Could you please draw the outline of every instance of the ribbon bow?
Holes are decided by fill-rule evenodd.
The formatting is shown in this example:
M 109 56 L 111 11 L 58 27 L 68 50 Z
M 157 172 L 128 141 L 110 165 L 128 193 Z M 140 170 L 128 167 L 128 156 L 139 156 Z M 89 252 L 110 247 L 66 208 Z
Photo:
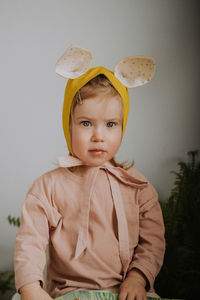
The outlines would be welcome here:
M 110 186 L 111 194 L 113 201 L 116 213 L 118 228 L 119 252 L 123 268 L 123 273 L 125 277 L 131 258 L 129 250 L 129 244 L 128 227 L 124 208 L 119 185 L 117 179 L 124 184 L 134 187 L 138 189 L 141 189 L 147 186 L 147 182 L 139 180 L 131 175 L 123 169 L 118 167 L 115 167 L 108 163 L 107 163 L 102 166 L 95 167 L 91 167 L 89 171 L 86 176 L 83 189 L 83 194 L 85 204 L 82 208 L 82 217 L 80 221 L 80 230 L 78 235 L 78 239 L 75 251 L 75 259 L 77 259 L 84 251 L 87 247 L 90 206 L 90 202 L 92 195 L 95 183 L 98 173 L 100 169 L 104 169 L 106 172 Z M 72 156 L 65 156 L 58 159 L 59 166 L 68 168 L 73 167 L 87 165 L 78 159 Z

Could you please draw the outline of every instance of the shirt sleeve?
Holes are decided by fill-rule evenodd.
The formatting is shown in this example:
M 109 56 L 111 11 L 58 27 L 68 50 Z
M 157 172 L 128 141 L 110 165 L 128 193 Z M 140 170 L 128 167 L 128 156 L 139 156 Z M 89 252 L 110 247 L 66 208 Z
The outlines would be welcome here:
M 148 281 L 147 289 L 153 290 L 154 281 L 163 263 L 164 254 L 165 250 L 164 227 L 162 212 L 158 201 L 158 197 L 157 193 L 151 184 L 149 182 L 148 186 L 139 192 L 138 201 L 140 210 L 139 217 L 139 241 L 134 253 L 132 262 L 129 266 L 128 271 L 132 270 L 134 268 L 138 269 L 144 274 Z
M 48 198 L 44 192 L 44 184 L 41 179 L 40 179 L 35 182 L 30 190 L 27 195 L 26 200 L 23 206 L 21 215 L 19 232 L 17 233 L 14 259 L 15 273 L 15 281 L 16 289 L 19 290 L 22 286 L 36 281 L 40 281 L 43 286 L 44 280 L 43 275 L 44 269 L 46 262 L 46 249 L 49 239 L 49 230 L 58 222 L 59 216 L 54 207 L 52 207 Z

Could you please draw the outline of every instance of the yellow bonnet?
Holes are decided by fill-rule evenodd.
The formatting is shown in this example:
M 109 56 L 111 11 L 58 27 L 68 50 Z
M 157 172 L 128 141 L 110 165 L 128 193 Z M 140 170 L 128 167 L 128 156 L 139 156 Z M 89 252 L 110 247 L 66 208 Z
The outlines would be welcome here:
M 87 49 L 77 46 L 70 46 L 64 53 L 57 62 L 56 67 L 56 73 L 63 77 L 68 79 L 65 91 L 63 109 L 63 129 L 69 152 L 72 153 L 70 138 L 70 132 L 69 128 L 70 124 L 70 115 L 72 103 L 75 95 L 78 91 L 81 88 L 91 80 L 100 74 L 104 74 L 119 93 L 123 102 L 124 109 L 123 118 L 123 135 L 125 130 L 127 122 L 129 109 L 129 97 L 128 88 L 136 87 L 149 82 L 153 75 L 154 71 L 154 61 L 151 57 L 137 56 L 130 56 L 120 61 L 115 67 L 113 72 L 101 66 L 99 67 L 89 68 L 93 61 L 92 53 Z
M 66 139 L 68 148 L 70 153 L 72 153 L 70 138 L 70 134 L 69 127 L 71 107 L 74 97 L 78 90 L 82 87 L 88 82 L 95 77 L 100 74 L 104 74 L 109 80 L 114 87 L 118 92 L 120 95 L 123 102 L 124 107 L 123 122 L 123 133 L 124 133 L 128 117 L 129 107 L 129 96 L 127 87 L 126 87 L 115 77 L 113 72 L 103 67 L 96 67 L 88 70 L 86 73 L 79 77 L 75 79 L 69 79 L 66 86 L 64 98 L 63 111 L 63 116 L 62 114 L 63 122 L 63 127 L 65 138 Z

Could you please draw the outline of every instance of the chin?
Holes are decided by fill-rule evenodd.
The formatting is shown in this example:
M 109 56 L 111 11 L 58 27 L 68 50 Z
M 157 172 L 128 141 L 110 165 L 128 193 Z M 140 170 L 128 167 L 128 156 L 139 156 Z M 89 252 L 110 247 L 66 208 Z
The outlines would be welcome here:
M 94 161 L 88 160 L 90 161 L 86 161 L 85 163 L 90 166 L 92 167 L 96 167 L 101 166 L 107 162 L 108 161 L 102 160 L 98 160 Z
M 98 167 L 103 165 L 104 163 L 105 162 L 101 163 L 88 163 L 89 166 L 94 167 Z

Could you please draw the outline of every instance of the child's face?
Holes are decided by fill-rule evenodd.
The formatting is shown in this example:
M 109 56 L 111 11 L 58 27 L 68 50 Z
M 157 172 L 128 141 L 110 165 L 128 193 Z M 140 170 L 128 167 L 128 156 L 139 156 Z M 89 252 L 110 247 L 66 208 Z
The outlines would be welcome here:
M 119 95 L 113 96 L 103 94 L 89 99 L 84 99 L 82 104 L 77 104 L 74 109 L 71 119 L 71 145 L 73 154 L 86 164 L 92 166 L 100 166 L 114 157 L 118 150 L 121 143 L 122 137 L 123 109 L 123 104 Z

